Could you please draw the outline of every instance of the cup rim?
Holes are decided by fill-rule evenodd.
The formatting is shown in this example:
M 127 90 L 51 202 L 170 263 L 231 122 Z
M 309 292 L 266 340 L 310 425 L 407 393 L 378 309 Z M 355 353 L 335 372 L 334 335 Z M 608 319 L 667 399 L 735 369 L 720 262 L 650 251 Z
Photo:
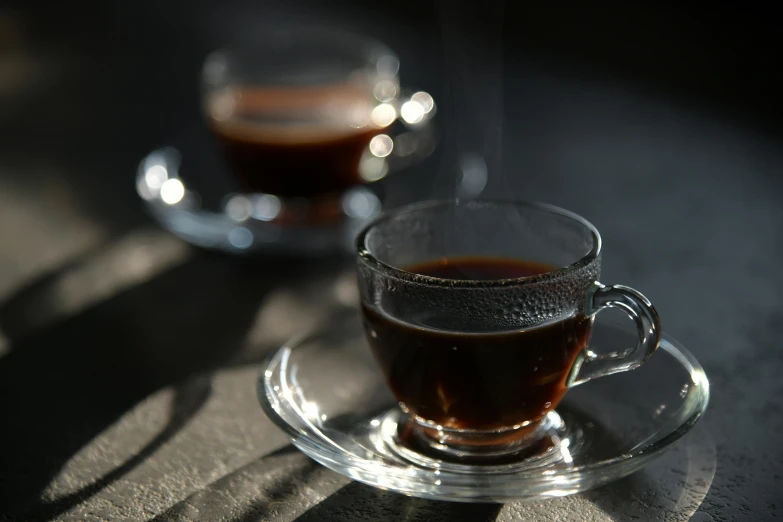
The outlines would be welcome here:
M 344 54 L 359 57 L 366 63 L 355 70 L 373 69 L 375 73 L 381 76 L 398 77 L 400 58 L 386 43 L 371 36 L 331 26 L 297 24 L 283 28 L 277 27 L 255 34 L 252 41 L 231 40 L 213 49 L 202 61 L 200 75 L 203 82 L 209 75 L 208 72 L 210 65 L 216 58 L 230 56 L 245 52 L 274 48 L 274 43 L 283 39 L 320 47 L 325 46 Z M 383 58 L 391 59 L 385 64 L 380 63 Z
M 602 245 L 602 239 L 596 227 L 590 222 L 576 213 L 554 205 L 542 202 L 487 199 L 462 200 L 458 199 L 441 199 L 437 200 L 429 200 L 400 207 L 384 213 L 364 227 L 356 238 L 357 258 L 372 268 L 396 278 L 426 285 L 456 288 L 482 288 L 486 289 L 535 284 L 539 282 L 555 280 L 578 269 L 589 265 L 600 257 Z M 532 276 L 491 280 L 449 279 L 419 274 L 401 269 L 378 259 L 369 249 L 366 244 L 370 231 L 379 225 L 402 214 L 445 206 L 472 205 L 499 205 L 541 210 L 568 218 L 588 229 L 593 238 L 593 244 L 589 252 L 571 264 L 546 273 Z

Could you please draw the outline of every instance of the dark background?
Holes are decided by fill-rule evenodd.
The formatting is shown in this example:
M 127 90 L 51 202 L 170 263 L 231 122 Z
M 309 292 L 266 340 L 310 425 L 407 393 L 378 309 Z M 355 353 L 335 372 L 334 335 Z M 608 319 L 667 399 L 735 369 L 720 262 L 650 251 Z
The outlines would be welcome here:
M 443 25 L 455 11 L 456 27 L 451 34 L 481 62 L 482 52 L 493 59 L 501 52 L 506 98 L 506 142 L 512 141 L 516 122 L 531 119 L 529 108 L 546 107 L 546 100 L 521 100 L 531 70 L 557 76 L 576 91 L 606 88 L 643 94 L 683 110 L 774 138 L 780 135 L 783 116 L 778 94 L 782 83 L 777 64 L 780 42 L 771 8 L 738 9 L 730 6 L 678 7 L 646 3 L 574 8 L 549 8 L 518 3 L 484 9 L 468 4 L 451 7 L 423 2 L 368 3 L 362 2 L 220 2 L 170 2 L 161 4 L 142 2 L 84 2 L 77 8 L 52 2 L 22 2 L 5 10 L 5 52 L 25 54 L 31 62 L 12 83 L 28 82 L 4 94 L 2 140 L 6 162 L 23 162 L 44 155 L 51 161 L 79 165 L 69 171 L 69 181 L 102 221 L 124 229 L 139 212 L 134 194 L 118 187 L 119 172 L 132 171 L 140 154 L 169 141 L 187 124 L 198 121 L 198 74 L 205 53 L 263 25 L 289 22 L 332 24 L 371 34 L 388 43 L 401 56 L 403 80 L 444 97 L 454 76 L 444 63 Z M 503 22 L 489 20 L 499 14 Z
M 53 503 L 40 501 L 41 492 L 74 453 L 150 393 L 199 372 L 215 370 L 237 355 L 258 306 L 273 288 L 331 277 L 344 266 L 340 259 L 316 262 L 270 258 L 240 259 L 188 250 L 183 264 L 135 276 L 121 262 L 107 263 L 106 251 L 156 227 L 144 213 L 132 187 L 138 159 L 198 122 L 198 77 L 201 60 L 208 51 L 264 24 L 295 22 L 331 23 L 380 38 L 400 55 L 402 80 L 432 93 L 439 102 L 446 136 L 438 154 L 410 171 L 384 181 L 392 205 L 438 193 L 460 142 L 455 129 L 460 125 L 483 125 L 481 106 L 466 91 L 444 47 L 444 20 L 457 20 L 445 29 L 466 50 L 477 91 L 490 92 L 502 76 L 502 132 L 487 194 L 550 201 L 585 215 L 603 232 L 606 245 L 604 279 L 640 288 L 656 303 L 667 331 L 688 346 L 704 364 L 713 384 L 713 401 L 704 423 L 718 446 L 718 470 L 699 519 L 773 519 L 780 511 L 781 449 L 781 355 L 778 330 L 783 321 L 781 261 L 783 257 L 783 116 L 779 26 L 771 8 L 706 4 L 702 7 L 665 6 L 652 2 L 555 9 L 510 1 L 499 24 L 494 3 L 477 6 L 420 2 L 148 2 L 12 3 L 0 6 L 0 423 L 0 511 L 8 520 L 50 518 L 104 488 L 128 469 L 121 469 L 80 496 Z M 154 239 L 142 239 L 144 259 L 154 264 L 159 247 Z M 70 283 L 62 277 L 86 265 L 88 276 Z M 259 342 L 270 350 L 275 336 L 261 334 Z M 69 283 L 69 294 L 55 293 Z

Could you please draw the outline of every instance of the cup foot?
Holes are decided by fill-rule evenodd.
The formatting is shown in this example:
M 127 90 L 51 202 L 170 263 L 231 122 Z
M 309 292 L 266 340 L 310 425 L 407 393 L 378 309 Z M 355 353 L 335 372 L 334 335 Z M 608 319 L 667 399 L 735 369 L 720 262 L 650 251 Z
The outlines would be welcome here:
M 382 416 L 375 436 L 392 454 L 416 466 L 436 470 L 447 470 L 460 473 L 490 473 L 499 469 L 506 470 L 510 468 L 522 470 L 548 466 L 555 463 L 568 464 L 584 445 L 583 431 L 573 419 L 567 424 L 559 414 L 553 411 L 535 425 L 501 431 L 490 434 L 466 430 L 448 430 L 425 427 L 398 409 L 392 409 Z

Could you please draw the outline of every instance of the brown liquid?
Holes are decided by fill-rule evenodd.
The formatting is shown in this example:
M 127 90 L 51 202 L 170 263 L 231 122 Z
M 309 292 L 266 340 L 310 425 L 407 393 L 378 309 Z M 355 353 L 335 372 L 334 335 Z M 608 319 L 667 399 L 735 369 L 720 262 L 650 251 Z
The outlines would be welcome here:
M 229 166 L 246 190 L 283 196 L 312 198 L 343 191 L 362 182 L 359 172 L 359 162 L 371 139 L 384 130 L 368 124 L 360 128 L 352 128 L 345 113 L 365 110 L 369 119 L 369 106 L 362 97 L 362 92 L 354 86 L 334 86 L 291 89 L 247 89 L 235 91 L 229 100 L 216 96 L 209 108 L 209 121 L 210 127 L 222 146 Z
M 587 345 L 592 327 L 591 319 L 578 315 L 532 329 L 489 333 L 460 333 L 457 328 L 451 331 L 429 329 L 404 322 L 404 318 L 394 319 L 363 304 L 365 326 L 372 350 L 396 398 L 412 413 L 424 419 L 449 428 L 488 430 L 504 428 L 540 420 L 559 403 L 566 391 L 565 380 L 577 355 Z M 441 278 L 485 280 L 525 277 L 549 272 L 556 267 L 521 260 L 488 258 L 452 258 L 406 267 L 407 271 Z

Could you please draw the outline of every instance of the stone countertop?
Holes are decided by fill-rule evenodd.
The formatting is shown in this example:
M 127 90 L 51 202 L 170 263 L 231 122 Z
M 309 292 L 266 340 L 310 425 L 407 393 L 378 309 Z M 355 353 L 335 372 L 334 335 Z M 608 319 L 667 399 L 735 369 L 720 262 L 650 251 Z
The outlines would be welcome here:
M 711 407 L 698 427 L 663 458 L 626 479 L 587 493 L 541 502 L 500 505 L 462 505 L 411 499 L 351 482 L 303 457 L 261 413 L 253 391 L 260 361 L 289 336 L 318 323 L 333 306 L 349 306 L 352 269 L 349 259 L 235 258 L 196 250 L 163 232 L 143 214 L 133 191 L 133 171 L 140 157 L 198 119 L 197 75 L 200 58 L 232 27 L 247 27 L 247 4 L 234 1 L 216 13 L 198 2 L 192 13 L 142 2 L 133 6 L 96 4 L 90 14 L 71 19 L 56 11 L 36 13 L 24 6 L 0 11 L 0 192 L 0 520 L 556 520 L 777 520 L 783 511 L 780 494 L 783 454 L 777 435 L 783 431 L 781 408 L 783 356 L 778 341 L 783 314 L 779 290 L 783 289 L 783 150 L 776 132 L 728 113 L 660 95 L 638 83 L 610 81 L 555 63 L 509 54 L 505 62 L 501 176 L 494 178 L 484 194 L 547 201 L 582 213 L 602 231 L 605 248 L 603 280 L 639 288 L 656 304 L 666 331 L 687 346 L 703 363 L 712 384 Z M 442 97 L 437 61 L 438 32 L 404 30 L 397 19 L 372 19 L 362 31 L 377 33 L 401 54 L 403 77 Z M 438 192 L 450 150 L 447 142 L 439 155 L 408 172 L 388 178 L 384 191 L 391 206 Z

